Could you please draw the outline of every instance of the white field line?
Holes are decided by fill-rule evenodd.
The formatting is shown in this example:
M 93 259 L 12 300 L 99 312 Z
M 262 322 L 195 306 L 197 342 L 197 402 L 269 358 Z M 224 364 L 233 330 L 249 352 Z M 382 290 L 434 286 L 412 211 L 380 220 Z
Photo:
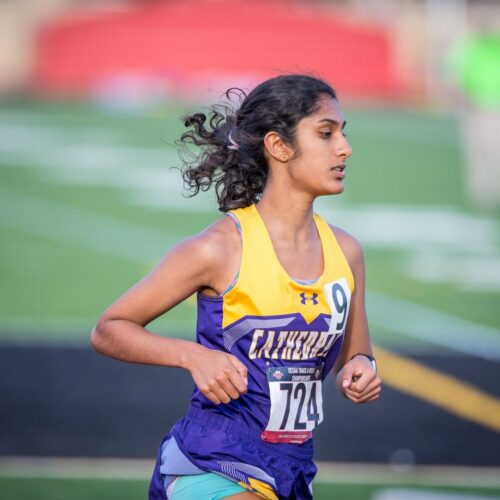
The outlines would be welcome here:
M 73 320 L 72 318 L 52 318 L 34 319 L 19 317 L 1 317 L 0 322 L 0 345 L 14 347 L 52 347 L 57 348 L 62 347 L 81 348 L 86 349 L 90 347 L 90 333 L 98 318 Z M 157 334 L 167 336 L 171 338 L 177 338 L 195 341 L 196 322 L 195 318 L 183 320 L 167 318 L 161 319 L 161 326 L 155 325 L 151 326 Z
M 367 205 L 348 207 L 336 198 L 334 207 L 324 199 L 319 201 L 320 212 L 330 220 L 348 229 L 368 248 L 377 248 L 406 251 L 406 257 L 400 265 L 404 274 L 421 281 L 451 283 L 464 290 L 493 292 L 500 291 L 500 257 L 497 226 L 492 218 L 467 214 L 445 207 L 401 207 L 378 205 Z M 92 186 L 107 186 L 118 189 L 123 203 L 167 210 L 181 210 L 185 212 L 215 212 L 215 196 L 211 193 L 201 193 L 194 198 L 187 199 L 183 193 L 180 172 L 167 166 L 178 165 L 178 160 L 170 152 L 90 144 L 66 144 L 52 147 L 49 141 L 36 153 L 20 146 L 12 158 L 5 154 L 0 164 L 14 164 L 18 162 L 41 167 L 40 182 Z
M 11 229 L 110 256 L 117 256 L 141 264 L 158 260 L 178 238 L 175 234 L 163 232 L 136 224 L 127 223 L 110 216 L 94 213 L 59 202 L 50 201 L 0 188 L 0 224 Z M 500 330 L 482 325 L 420 305 L 374 292 L 368 292 L 368 304 L 370 321 L 400 335 L 414 337 L 427 342 L 488 359 L 500 360 Z
M 500 361 L 500 329 L 490 327 L 399 298 L 395 298 L 378 292 L 368 291 L 366 299 L 369 323 L 374 326 L 379 326 L 399 335 L 411 337 L 445 348 L 495 361 Z
M 457 139 L 457 132 L 447 127 L 443 127 L 442 120 L 430 122 L 427 121 L 421 125 L 415 121 L 420 118 L 416 116 L 403 120 L 394 119 L 382 121 L 378 118 L 358 120 L 349 125 L 349 134 L 354 134 L 378 141 L 392 142 L 396 141 L 402 143 L 456 149 L 460 147 L 460 143 Z M 41 129 L 67 130 L 54 124 L 58 118 L 64 119 L 67 114 L 63 113 L 58 114 L 50 113 L 49 118 L 51 124 L 47 124 L 47 114 L 43 112 L 0 110 L 0 126 L 26 128 L 34 130 Z M 102 129 L 96 130 L 89 128 L 88 133 L 99 139 L 110 135 L 109 129 Z M 75 134 L 87 131 L 79 127 L 67 132 Z
M 150 479 L 154 465 L 154 460 L 82 458 L 56 458 L 34 457 L 0 457 L 0 476 L 5 477 L 47 478 L 62 479 L 104 479 L 137 480 Z
M 8 122 L 0 112 L 0 166 L 22 165 L 40 168 L 39 181 L 69 185 L 104 186 L 116 187 L 124 203 L 166 210 L 181 210 L 185 212 L 215 212 L 215 196 L 211 193 L 200 193 L 197 197 L 188 199 L 183 194 L 181 177 L 178 171 L 168 169 L 180 163 L 176 152 L 169 148 L 140 148 L 121 145 L 115 141 L 94 140 L 97 134 L 92 129 L 76 130 L 34 124 L 30 114 Z M 319 211 L 330 220 L 352 232 L 366 247 L 405 251 L 405 258 L 398 264 L 405 275 L 420 281 L 450 283 L 463 290 L 494 293 L 500 291 L 500 248 L 497 222 L 490 217 L 466 214 L 449 207 L 417 207 L 381 205 L 346 206 L 341 199 L 335 199 L 333 208 L 331 200 L 318 200 Z
M 109 256 L 124 258 L 134 262 L 143 264 L 150 261 L 156 261 L 178 240 L 178 236 L 167 231 L 163 232 L 120 220 L 114 217 L 84 210 L 64 203 L 52 201 L 6 189 L 0 188 L 0 225 L 27 234 L 49 239 L 56 242 L 70 245 Z
M 3 123 L 0 113 L 0 167 L 21 166 L 40 169 L 40 182 L 50 182 L 56 184 L 94 186 L 108 186 L 120 189 L 125 203 L 158 208 L 179 208 L 185 211 L 200 211 L 215 210 L 214 194 L 203 193 L 187 202 L 183 193 L 181 176 L 177 168 L 180 164 L 177 152 L 166 146 L 162 148 L 140 148 L 116 144 L 116 141 L 93 141 L 77 135 L 78 131 L 61 129 L 55 127 L 27 126 Z
M 488 494 L 484 495 L 461 493 L 454 491 L 451 493 L 447 493 L 440 491 L 435 491 L 427 489 L 421 490 L 416 490 L 409 487 L 389 487 L 385 488 L 381 488 L 372 495 L 371 500 L 491 500 L 492 497 Z
M 431 283 L 441 283 L 446 282 L 456 284 L 460 289 L 472 292 L 478 290 L 494 293 L 500 291 L 500 257 L 494 254 L 486 255 L 462 255 L 442 252 L 429 248 L 422 248 L 417 251 L 409 252 L 405 264 L 406 274 L 414 279 Z
M 89 185 L 105 185 L 127 188 L 143 203 L 171 208 L 181 202 L 183 210 L 215 208 L 208 196 L 202 204 L 197 197 L 187 202 L 182 195 L 182 181 L 178 171 L 168 169 L 181 165 L 176 151 L 168 147 L 149 148 L 129 147 L 116 142 L 94 141 L 82 139 L 83 131 L 67 129 L 50 125 L 46 127 L 33 123 L 33 117 L 20 113 L 17 121 L 13 116 L 8 121 L 0 111 L 0 166 L 24 165 L 44 169 L 42 179 L 60 183 L 69 183 Z M 417 245 L 428 247 L 442 246 L 452 250 L 458 246 L 472 252 L 496 252 L 499 243 L 494 219 L 483 216 L 477 216 L 459 212 L 454 209 L 440 206 L 432 207 L 385 206 L 380 204 L 349 207 L 344 205 L 342 198 L 336 198 L 334 208 L 328 199 L 322 198 L 319 202 L 320 211 L 330 219 L 345 225 L 367 245 L 384 248 L 413 248 Z M 95 131 L 90 130 L 92 137 L 96 136 Z
M 426 248 L 454 251 L 459 250 L 473 255 L 497 252 L 500 244 L 497 223 L 492 217 L 474 215 L 461 212 L 452 207 L 440 206 L 428 206 L 422 207 L 368 204 L 352 206 L 338 205 L 332 206 L 331 198 L 320 198 L 317 206 L 321 214 L 330 220 L 345 226 L 365 244 L 374 247 L 408 250 Z
M 113 143 L 118 144 L 123 142 L 125 148 L 127 138 L 121 132 L 115 129 L 91 126 L 92 127 L 80 127 L 72 128 L 48 123 L 40 119 L 38 123 L 30 123 L 26 120 L 0 111 L 0 131 L 1 135 L 0 144 L 0 151 L 7 153 L 19 151 L 21 146 L 31 145 L 30 149 L 46 148 L 52 146 L 56 143 L 63 144 L 67 142 L 78 143 L 108 144 Z
M 334 208 L 325 200 L 319 200 L 320 213 L 338 225 L 347 229 L 360 240 L 365 248 L 385 249 L 405 252 L 397 262 L 401 273 L 416 280 L 431 283 L 450 283 L 460 289 L 469 291 L 500 292 L 500 239 L 498 222 L 491 217 L 470 215 L 447 207 L 420 207 L 372 205 L 345 206 L 340 204 Z
M 358 464 L 327 462 L 317 462 L 318 472 L 316 477 L 318 482 L 327 483 L 372 484 L 406 484 L 444 486 L 481 487 L 500 487 L 500 468 L 453 466 L 436 466 L 414 465 L 398 469 L 398 466 L 373 464 Z
M 421 485 L 495 488 L 500 486 L 500 468 L 440 466 L 414 466 L 400 471 L 388 465 L 354 464 L 327 462 L 317 462 L 318 470 L 316 482 L 320 483 L 400 485 L 411 484 Z M 68 479 L 148 480 L 153 472 L 154 460 L 145 459 L 58 458 L 32 457 L 0 457 L 0 477 L 37 478 Z

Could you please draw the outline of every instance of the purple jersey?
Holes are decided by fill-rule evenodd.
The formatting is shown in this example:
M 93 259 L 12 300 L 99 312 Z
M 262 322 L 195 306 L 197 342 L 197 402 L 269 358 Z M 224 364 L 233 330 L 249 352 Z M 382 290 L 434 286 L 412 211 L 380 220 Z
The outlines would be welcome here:
M 158 491 L 177 475 L 213 471 L 268 499 L 289 498 L 312 498 L 311 485 L 316 469 L 312 461 L 312 431 L 323 419 L 321 384 L 339 355 L 347 320 L 354 279 L 346 259 L 331 229 L 323 219 L 315 214 L 314 219 L 322 243 L 324 270 L 315 282 L 305 282 L 289 277 L 277 257 L 265 225 L 255 205 L 233 211 L 231 216 L 237 219 L 241 230 L 242 252 L 240 271 L 234 286 L 220 297 L 198 296 L 197 342 L 206 347 L 228 352 L 237 357 L 248 369 L 248 392 L 227 404 L 217 405 L 208 400 L 195 386 L 188 415 L 176 424 L 162 444 L 149 498 L 167 498 Z

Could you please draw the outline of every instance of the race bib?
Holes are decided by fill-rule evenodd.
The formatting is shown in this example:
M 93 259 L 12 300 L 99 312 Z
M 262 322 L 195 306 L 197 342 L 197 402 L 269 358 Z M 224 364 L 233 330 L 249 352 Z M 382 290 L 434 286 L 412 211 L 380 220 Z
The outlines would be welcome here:
M 312 430 L 323 420 L 322 397 L 322 377 L 323 365 L 308 367 L 293 366 L 273 367 L 267 368 L 267 377 L 269 385 L 271 407 L 269 421 L 266 428 L 261 435 L 262 440 L 274 443 L 288 443 L 299 444 L 303 443 L 312 437 Z

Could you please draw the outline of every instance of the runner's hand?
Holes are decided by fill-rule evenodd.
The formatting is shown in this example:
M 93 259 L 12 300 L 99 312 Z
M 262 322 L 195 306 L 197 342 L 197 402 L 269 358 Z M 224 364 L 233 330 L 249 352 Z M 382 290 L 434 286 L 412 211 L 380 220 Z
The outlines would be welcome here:
M 238 398 L 247 391 L 247 376 L 248 374 L 246 366 L 233 355 L 221 351 L 210 349 L 200 346 L 200 349 L 195 352 L 192 356 L 187 367 L 191 374 L 196 385 L 205 397 L 216 404 L 227 403 Z
M 356 403 L 363 403 L 373 401 L 379 398 L 381 390 L 381 380 L 374 369 L 369 359 L 361 355 L 355 357 L 346 363 L 342 369 L 338 373 L 336 377 L 336 384 L 340 392 L 347 398 Z

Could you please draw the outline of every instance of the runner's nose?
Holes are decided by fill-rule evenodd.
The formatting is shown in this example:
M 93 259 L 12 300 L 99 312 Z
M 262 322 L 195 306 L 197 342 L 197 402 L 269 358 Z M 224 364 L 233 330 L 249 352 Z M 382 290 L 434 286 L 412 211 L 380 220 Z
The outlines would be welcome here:
M 341 156 L 345 159 L 349 158 L 352 154 L 352 148 L 349 142 L 345 136 L 344 135 L 341 141 L 340 140 L 336 152 L 337 156 Z

